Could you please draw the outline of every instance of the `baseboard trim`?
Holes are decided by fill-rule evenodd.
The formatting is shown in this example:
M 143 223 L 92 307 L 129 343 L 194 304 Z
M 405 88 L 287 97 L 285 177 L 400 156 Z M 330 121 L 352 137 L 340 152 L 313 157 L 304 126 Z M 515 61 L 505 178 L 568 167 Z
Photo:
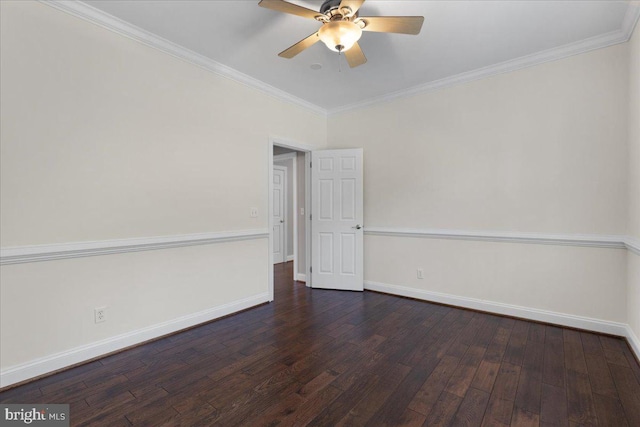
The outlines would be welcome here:
M 63 259 L 113 254 L 153 250 L 227 242 L 267 238 L 269 234 L 265 228 L 255 230 L 242 230 L 219 232 L 151 237 L 96 241 L 79 242 L 44 245 L 9 247 L 0 249 L 0 265 L 4 265 Z
M 306 275 L 304 274 L 297 273 L 295 277 L 296 282 L 297 281 L 304 282 L 306 283 Z
M 268 302 L 269 298 L 268 292 L 253 296 L 164 322 L 82 346 L 41 358 L 5 369 L 0 372 L 0 389 L 5 387 L 93 359 L 107 354 L 188 328 Z
M 629 325 L 626 325 L 626 332 L 625 336 L 627 340 L 630 347 L 635 354 L 636 358 L 640 364 L 640 340 L 634 332 Z
M 365 290 L 370 290 L 444 304 L 456 306 L 503 315 L 511 316 L 520 318 L 570 327 L 624 337 L 628 337 L 630 330 L 626 324 L 585 317 L 514 305 L 429 291 L 407 287 L 370 281 L 364 281 Z

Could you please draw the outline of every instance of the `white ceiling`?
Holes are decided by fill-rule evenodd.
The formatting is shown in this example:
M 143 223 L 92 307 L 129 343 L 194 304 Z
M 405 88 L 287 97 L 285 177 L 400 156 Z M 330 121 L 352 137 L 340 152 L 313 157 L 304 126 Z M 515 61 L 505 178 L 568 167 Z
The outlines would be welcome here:
M 281 59 L 276 54 L 319 29 L 319 22 L 260 8 L 257 0 L 133 1 L 100 0 L 84 2 L 91 6 L 207 58 L 328 111 L 365 103 L 392 94 L 399 94 L 484 74 L 512 69 L 624 41 L 628 38 L 638 17 L 638 8 L 625 1 L 392 1 L 367 0 L 360 10 L 360 16 L 419 15 L 426 18 L 419 36 L 365 32 L 359 42 L 369 62 L 351 70 L 345 60 L 319 42 L 293 59 Z M 291 1 L 318 11 L 321 1 Z M 310 66 L 317 63 L 322 65 L 321 70 L 313 70 Z

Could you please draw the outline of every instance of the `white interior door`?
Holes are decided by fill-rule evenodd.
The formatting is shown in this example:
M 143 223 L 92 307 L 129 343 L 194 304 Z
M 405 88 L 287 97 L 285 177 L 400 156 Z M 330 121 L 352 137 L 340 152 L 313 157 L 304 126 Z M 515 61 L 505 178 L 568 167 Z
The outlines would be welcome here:
M 281 263 L 286 260 L 285 237 L 285 217 L 286 177 L 286 168 L 278 166 L 273 166 L 273 254 L 273 260 L 274 264 Z
M 362 149 L 344 149 L 342 150 L 325 150 L 312 152 L 312 218 L 311 222 L 312 232 L 312 288 L 318 288 L 363 291 L 363 182 Z

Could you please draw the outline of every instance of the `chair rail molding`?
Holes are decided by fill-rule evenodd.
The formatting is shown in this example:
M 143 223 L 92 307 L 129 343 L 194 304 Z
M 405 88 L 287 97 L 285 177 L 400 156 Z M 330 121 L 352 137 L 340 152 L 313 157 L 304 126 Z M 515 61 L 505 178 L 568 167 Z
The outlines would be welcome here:
M 540 244 L 570 246 L 582 246 L 603 248 L 626 249 L 633 251 L 640 249 L 639 242 L 635 239 L 621 235 L 573 234 L 561 234 L 493 231 L 483 230 L 435 229 L 414 229 L 383 227 L 365 227 L 365 235 L 420 238 L 445 239 L 468 240 L 517 243 Z
M 8 247 L 0 249 L 0 265 L 4 265 L 74 258 L 132 252 L 211 244 L 225 242 L 248 240 L 267 238 L 269 234 L 267 229 L 257 229 L 253 230 L 243 230 L 151 237 L 96 241 L 78 242 L 43 245 Z

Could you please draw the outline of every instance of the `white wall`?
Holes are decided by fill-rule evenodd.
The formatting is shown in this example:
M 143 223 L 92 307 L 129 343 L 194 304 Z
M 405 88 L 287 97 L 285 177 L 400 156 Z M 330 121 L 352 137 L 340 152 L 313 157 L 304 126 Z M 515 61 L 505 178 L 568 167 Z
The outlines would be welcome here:
M 628 235 L 640 245 L 640 31 L 637 26 L 628 45 L 629 53 L 629 101 L 628 124 L 629 152 L 628 151 L 629 167 L 628 175 L 629 187 Z M 640 345 L 640 254 L 629 252 L 628 259 L 628 288 L 627 308 L 629 315 L 629 324 L 638 339 L 638 345 Z
M 365 228 L 466 230 L 496 232 L 623 235 L 626 230 L 628 189 L 627 160 L 627 112 L 628 46 L 619 45 L 506 74 L 335 115 L 329 118 L 329 147 L 364 147 Z M 488 300 L 492 302 L 616 322 L 626 322 L 626 251 L 617 249 L 415 238 L 365 235 L 365 280 L 381 284 Z M 416 279 L 416 268 L 425 269 L 425 280 Z
M 1 2 L 1 208 L 2 248 L 140 237 L 267 229 L 268 137 L 275 135 L 316 147 L 325 146 L 326 117 L 279 100 L 37 2 Z M 254 240 L 87 258 L 1 266 L 0 309 L 2 313 L 0 356 L 2 370 L 144 328 L 188 314 L 250 298 L 267 298 L 267 238 Z M 109 321 L 99 325 L 93 324 L 93 307 L 108 305 Z M 258 219 L 248 216 L 251 206 L 259 209 Z

